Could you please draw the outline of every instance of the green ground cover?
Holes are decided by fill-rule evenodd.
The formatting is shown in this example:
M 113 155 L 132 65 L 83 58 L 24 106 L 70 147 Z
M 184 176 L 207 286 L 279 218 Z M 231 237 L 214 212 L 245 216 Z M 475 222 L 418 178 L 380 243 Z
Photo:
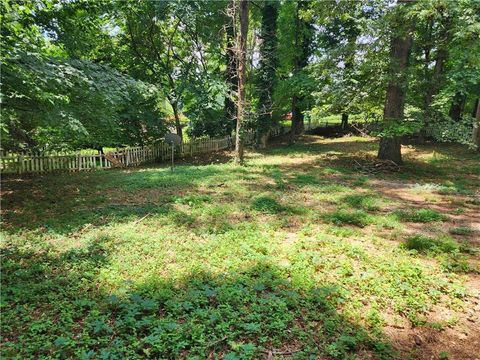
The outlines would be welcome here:
M 139 358 L 242 359 L 290 356 L 294 358 L 407 358 L 411 350 L 394 346 L 384 328 L 406 323 L 410 326 L 448 326 L 455 318 L 445 318 L 440 325 L 429 318 L 430 310 L 440 307 L 461 315 L 471 290 L 465 285 L 471 275 L 478 273 L 478 256 L 472 240 L 479 235 L 467 220 L 479 211 L 479 156 L 457 146 L 415 147 L 406 148 L 406 163 L 402 173 L 364 174 L 353 168 L 351 159 L 361 159 L 374 154 L 377 144 L 371 139 L 349 137 L 330 141 L 310 136 L 292 147 L 277 147 L 261 153 L 249 152 L 245 168 L 224 160 L 211 165 L 183 164 L 172 173 L 168 168 L 153 166 L 135 169 L 52 175 L 21 179 L 8 178 L 3 180 L 2 279 L 2 358 L 55 358 L 110 359 Z

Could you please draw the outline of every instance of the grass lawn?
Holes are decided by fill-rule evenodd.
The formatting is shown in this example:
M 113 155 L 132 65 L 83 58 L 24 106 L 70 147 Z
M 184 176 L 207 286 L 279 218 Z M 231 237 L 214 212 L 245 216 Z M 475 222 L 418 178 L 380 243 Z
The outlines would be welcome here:
M 293 358 L 304 359 L 440 358 L 471 359 L 478 355 L 479 336 L 480 157 L 463 147 L 450 145 L 404 147 L 405 164 L 401 172 L 364 173 L 355 167 L 374 156 L 378 144 L 372 139 L 350 137 L 326 140 L 311 136 L 291 147 L 274 147 L 262 153 L 249 152 L 246 167 L 233 166 L 225 153 L 212 165 L 184 163 L 172 173 L 168 168 L 155 166 L 134 169 L 51 175 L 21 179 L 7 178 L 2 180 L 2 358 L 66 358 L 99 359 L 168 358 L 211 359 Z

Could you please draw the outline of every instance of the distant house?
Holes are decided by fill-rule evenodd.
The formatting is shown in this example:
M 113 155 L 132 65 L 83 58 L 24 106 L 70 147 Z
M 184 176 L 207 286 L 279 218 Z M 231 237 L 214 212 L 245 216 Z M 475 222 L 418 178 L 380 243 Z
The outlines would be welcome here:
M 292 112 L 289 112 L 282 115 L 282 120 L 292 120 Z

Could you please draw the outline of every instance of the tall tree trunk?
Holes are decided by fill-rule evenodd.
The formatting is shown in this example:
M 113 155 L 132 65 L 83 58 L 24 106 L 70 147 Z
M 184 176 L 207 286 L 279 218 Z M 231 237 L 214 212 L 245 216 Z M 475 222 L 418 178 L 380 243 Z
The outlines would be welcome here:
M 472 112 L 472 117 L 476 118 L 475 117 L 477 116 L 479 105 L 480 107 L 480 100 L 478 97 L 475 101 Z
M 232 135 L 232 132 L 235 127 L 235 124 L 237 113 L 236 105 L 234 99 L 238 90 L 237 63 L 237 58 L 235 54 L 235 2 L 231 1 L 228 6 L 227 9 L 226 44 L 226 64 L 225 79 L 228 86 L 228 91 L 225 99 L 224 114 L 226 122 L 225 123 L 225 130 L 227 134 Z
M 431 116 L 430 107 L 434 97 L 437 95 L 441 88 L 443 80 L 444 67 L 448 57 L 448 47 L 451 37 L 450 31 L 452 18 L 446 14 L 440 8 L 439 13 L 441 17 L 440 23 L 441 27 L 441 32 L 436 44 L 435 43 L 437 49 L 435 62 L 435 66 L 426 91 L 425 102 L 425 110 L 427 122 Z M 435 21 L 431 18 L 428 29 L 431 39 L 432 35 L 432 29 Z M 426 56 L 426 71 L 428 71 L 428 67 L 430 63 L 429 56 Z
M 452 98 L 452 103 L 449 111 L 449 115 L 453 120 L 458 121 L 461 119 L 462 114 L 464 107 L 466 99 L 465 95 L 464 94 L 460 92 L 456 92 L 453 99 Z
M 244 149 L 242 124 L 245 116 L 245 106 L 246 94 L 245 90 L 246 74 L 246 50 L 248 30 L 248 0 L 240 0 L 239 12 L 240 26 L 240 35 L 238 41 L 238 47 L 237 52 L 238 60 L 238 91 L 237 114 L 236 137 L 235 152 L 236 150 L 235 162 L 242 165 L 244 161 Z
M 474 145 L 475 145 L 478 152 L 480 152 L 480 108 L 479 99 L 477 99 L 476 104 L 476 112 L 474 125 L 473 132 L 473 136 L 472 140 Z
M 342 130 L 346 130 L 348 126 L 348 120 L 349 116 L 348 113 L 342 113 L 341 118 L 341 126 Z
M 295 17 L 295 41 L 294 46 L 295 50 L 294 61 L 294 73 L 297 73 L 303 69 L 308 63 L 308 59 L 310 55 L 310 46 L 312 25 L 302 20 L 299 15 L 299 10 L 303 7 L 307 6 L 308 2 L 304 1 L 298 1 L 297 3 Z M 302 106 L 302 103 L 305 97 L 297 95 L 292 96 L 292 119 L 290 135 L 290 143 L 294 142 L 297 135 L 303 134 L 304 128 L 304 118 Z
M 349 50 L 345 59 L 345 66 L 344 70 L 345 76 L 351 76 L 350 72 L 351 72 L 354 67 L 355 63 L 355 52 L 357 36 L 353 35 L 348 37 L 347 41 L 348 41 Z M 349 115 L 345 107 L 341 117 L 341 124 L 342 130 L 346 130 L 348 126 L 348 121 Z M 348 103 L 347 106 L 348 108 Z
M 429 86 L 426 92 L 425 105 L 425 110 L 428 115 L 430 112 L 430 107 L 434 97 L 437 95 L 441 87 L 442 82 L 443 78 L 444 66 L 447 59 L 448 53 L 446 49 L 438 49 L 437 56 L 435 61 L 435 65 L 432 78 Z
M 387 89 L 384 111 L 384 116 L 385 128 L 388 130 L 394 129 L 404 118 L 404 111 L 407 82 L 407 72 L 409 56 L 412 44 L 412 39 L 410 27 L 402 22 L 402 17 L 396 19 L 399 21 L 397 31 L 391 40 L 390 67 L 389 72 L 390 78 Z M 402 164 L 401 147 L 401 139 L 399 136 L 392 135 L 381 138 L 378 154 L 378 159 L 384 159 L 393 161 L 398 164 Z
M 268 140 L 269 132 L 272 125 L 273 95 L 274 87 L 276 83 L 276 70 L 278 61 L 277 56 L 277 39 L 276 35 L 278 8 L 278 3 L 272 1 L 268 1 L 264 3 L 262 11 L 262 24 L 260 37 L 262 41 L 260 48 L 260 57 L 258 73 L 257 89 L 259 101 L 257 110 L 258 114 L 257 135 L 257 144 L 264 149 Z
M 441 88 L 443 80 L 445 63 L 446 63 L 448 56 L 448 46 L 450 39 L 450 34 L 451 18 L 448 16 L 444 16 L 442 12 L 442 21 L 441 19 L 442 30 L 440 36 L 436 45 L 437 49 L 434 70 L 433 68 L 433 73 L 428 82 L 426 91 L 424 104 L 425 124 L 428 124 L 431 120 L 432 116 L 431 105 L 435 96 L 437 95 Z M 430 63 L 429 58 L 426 56 L 426 71 L 428 71 L 428 67 Z M 433 19 L 430 28 L 430 33 L 433 25 Z
M 178 108 L 178 104 L 176 101 L 172 101 L 171 104 L 174 114 L 175 122 L 175 126 L 177 135 L 181 137 L 183 139 L 182 125 L 181 125 L 179 113 Z
M 290 135 L 290 143 L 294 143 L 296 136 L 297 136 L 303 133 L 304 129 L 304 116 L 300 107 L 299 103 L 303 99 L 295 94 L 292 98 L 292 121 Z
M 447 59 L 448 53 L 446 49 L 440 48 L 437 52 L 433 73 L 430 79 L 429 79 L 427 88 L 425 93 L 424 106 L 424 125 L 420 131 L 419 140 L 422 144 L 425 140 L 428 126 L 432 120 L 433 116 L 431 106 L 434 98 L 438 93 L 441 88 L 441 86 L 443 79 L 444 66 Z M 428 63 L 426 66 L 428 67 Z

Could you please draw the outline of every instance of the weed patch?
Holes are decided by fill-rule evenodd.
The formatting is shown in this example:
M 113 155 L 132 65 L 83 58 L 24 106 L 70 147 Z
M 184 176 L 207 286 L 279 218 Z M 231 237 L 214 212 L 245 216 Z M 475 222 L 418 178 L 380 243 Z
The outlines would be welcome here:
M 447 253 L 458 251 L 460 247 L 458 243 L 452 239 L 448 237 L 444 237 L 434 238 L 421 235 L 417 235 L 408 237 L 403 245 L 406 249 L 411 250 L 415 250 L 421 253 L 425 253 L 429 252 L 438 253 L 442 252 Z
M 372 219 L 367 213 L 362 210 L 358 210 L 352 211 L 340 209 L 334 212 L 327 214 L 323 216 L 324 220 L 333 223 L 337 225 L 352 225 L 360 227 L 364 227 L 372 223 Z
M 253 209 L 260 212 L 271 214 L 276 214 L 281 212 L 285 210 L 285 207 L 281 205 L 278 201 L 271 197 L 267 196 L 260 196 L 252 200 L 251 206 L 252 208 Z
M 434 210 L 428 209 L 416 209 L 414 210 L 396 210 L 394 213 L 397 218 L 402 221 L 409 222 L 417 222 L 424 223 L 440 221 L 445 221 L 449 218 L 447 216 L 438 212 Z
M 349 195 L 344 197 L 341 201 L 353 208 L 362 209 L 369 211 L 374 211 L 379 210 L 380 206 L 379 205 L 379 199 L 371 195 Z
M 474 230 L 468 227 L 454 227 L 449 229 L 449 233 L 453 235 L 459 235 L 468 236 L 473 234 L 474 232 Z

